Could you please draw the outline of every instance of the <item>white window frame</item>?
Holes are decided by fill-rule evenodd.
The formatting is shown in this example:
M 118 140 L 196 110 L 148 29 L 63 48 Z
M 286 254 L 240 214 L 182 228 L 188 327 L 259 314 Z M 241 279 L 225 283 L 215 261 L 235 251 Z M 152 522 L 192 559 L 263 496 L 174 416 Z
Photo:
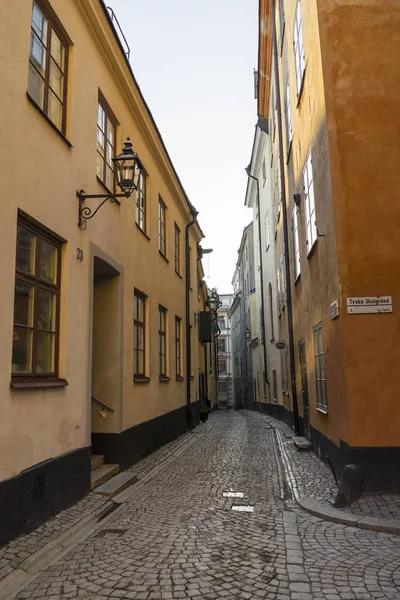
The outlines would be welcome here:
M 292 221 L 293 243 L 294 269 L 295 282 L 300 275 L 301 271 L 300 255 L 299 244 L 299 233 L 298 220 L 297 207 L 294 207 L 292 214 Z
M 303 184 L 305 197 L 306 217 L 306 233 L 307 255 L 308 256 L 317 240 L 317 228 L 316 221 L 315 200 L 313 179 L 312 158 L 311 150 L 310 148 L 303 171 Z
M 291 116 L 290 93 L 290 86 L 288 81 L 286 86 L 285 105 L 285 110 L 286 132 L 287 154 L 289 154 L 292 141 L 293 137 L 292 126 Z
M 296 78 L 297 88 L 297 93 L 299 97 L 302 89 L 303 80 L 305 69 L 305 59 L 303 38 L 302 25 L 301 0 L 298 0 L 296 9 L 294 27 L 293 40 L 295 63 Z
M 266 246 L 266 250 L 267 252 L 270 246 L 270 227 L 269 216 L 269 212 L 267 212 L 265 216 L 265 226 Z
M 328 412 L 328 404 L 326 384 L 326 373 L 325 358 L 323 338 L 323 331 L 322 322 L 313 328 L 314 342 L 315 368 L 317 403 L 317 408 L 324 412 Z

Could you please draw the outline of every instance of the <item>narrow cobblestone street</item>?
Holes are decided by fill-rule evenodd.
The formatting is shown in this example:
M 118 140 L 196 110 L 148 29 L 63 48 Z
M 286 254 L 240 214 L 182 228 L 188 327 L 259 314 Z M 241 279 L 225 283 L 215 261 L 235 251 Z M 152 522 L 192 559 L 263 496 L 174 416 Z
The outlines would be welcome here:
M 38 574 L 15 598 L 24 599 L 121 598 L 141 600 L 194 599 L 220 599 L 339 600 L 400 599 L 400 536 L 364 530 L 320 520 L 299 509 L 287 493 L 273 428 L 261 414 L 249 412 L 220 411 L 193 433 L 185 436 L 187 443 L 180 446 L 179 455 L 153 465 L 152 475 L 126 491 L 126 500 L 73 549 Z M 241 492 L 244 497 L 226 497 L 223 492 Z M 237 505 L 249 507 L 250 513 L 231 509 Z

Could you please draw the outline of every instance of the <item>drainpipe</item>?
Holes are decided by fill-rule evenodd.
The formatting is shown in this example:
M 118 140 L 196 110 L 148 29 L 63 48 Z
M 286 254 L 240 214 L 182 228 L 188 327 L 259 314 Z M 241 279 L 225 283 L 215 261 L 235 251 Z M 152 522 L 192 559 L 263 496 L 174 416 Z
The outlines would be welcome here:
M 293 404 L 294 424 L 295 432 L 299 434 L 299 419 L 297 398 L 296 381 L 295 356 L 294 347 L 293 321 L 292 300 L 289 253 L 288 220 L 287 215 L 286 196 L 284 166 L 281 103 L 279 80 L 279 71 L 278 52 L 275 10 L 275 1 L 271 0 L 271 13 L 273 37 L 273 46 L 275 70 L 275 81 L 277 108 L 277 115 L 279 150 L 280 173 L 282 200 L 282 206 L 284 245 L 285 272 L 286 278 L 287 300 L 288 327 L 289 331 L 289 348 L 290 360 L 291 382 Z
M 260 198 L 259 178 L 250 174 L 250 165 L 246 170 L 248 177 L 256 181 L 257 197 L 258 225 L 259 252 L 260 268 L 261 303 L 261 307 L 263 319 L 262 328 L 263 336 L 264 340 L 263 347 L 264 377 L 263 376 L 264 384 L 264 388 L 268 387 L 269 409 L 271 415 L 271 409 L 270 384 L 268 379 L 267 364 L 267 353 L 266 346 L 267 340 L 265 318 L 264 290 L 263 269 L 262 248 L 261 225 Z
M 186 379 L 187 423 L 188 430 L 193 428 L 193 422 L 191 408 L 191 350 L 190 327 L 190 281 L 189 232 L 190 228 L 197 222 L 197 211 L 192 210 L 192 214 L 194 218 L 185 226 L 185 261 L 186 283 L 186 363 Z

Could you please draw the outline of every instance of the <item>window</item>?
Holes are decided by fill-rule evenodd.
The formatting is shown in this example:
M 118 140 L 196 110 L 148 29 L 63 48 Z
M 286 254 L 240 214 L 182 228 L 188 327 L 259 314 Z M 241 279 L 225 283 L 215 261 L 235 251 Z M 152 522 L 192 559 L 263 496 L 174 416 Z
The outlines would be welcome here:
M 280 43 L 282 44 L 284 34 L 285 26 L 285 17 L 284 13 L 283 0 L 279 0 L 279 19 L 280 39 Z
M 31 27 L 31 35 L 28 82 L 28 94 L 35 103 L 60 131 L 65 135 L 66 121 L 67 62 L 68 58 L 68 47 L 67 36 L 43 8 L 41 3 L 36 0 L 33 4 Z
M 275 402 L 278 402 L 278 397 L 277 378 L 277 374 L 276 370 L 273 370 L 272 374 L 273 376 L 273 397 Z
M 143 232 L 146 232 L 146 176 L 142 171 L 139 177 L 138 186 L 136 193 L 136 223 Z
M 317 398 L 317 403 L 318 407 L 326 411 L 328 407 L 327 399 L 326 382 L 325 359 L 324 354 L 323 335 L 322 322 L 313 329 L 314 335 L 315 367 L 316 376 Z
M 181 361 L 181 320 L 179 317 L 175 317 L 175 348 L 176 370 L 176 378 L 182 378 Z
M 145 312 L 146 296 L 142 293 L 136 290 L 135 289 L 134 298 L 134 375 L 145 377 L 145 344 L 146 340 L 145 329 Z
M 262 163 L 262 171 L 263 183 L 263 187 L 265 186 L 267 177 L 266 170 L 266 161 L 265 156 Z
M 270 341 L 273 342 L 274 340 L 274 328 L 273 307 L 273 300 L 272 287 L 271 283 L 269 283 L 268 290 L 268 302 L 269 310 L 270 330 Z
M 159 308 L 159 322 L 158 326 L 159 346 L 159 372 L 160 376 L 167 376 L 166 369 L 167 371 L 166 358 L 166 328 L 167 310 L 160 305 Z
M 180 274 L 180 237 L 181 233 L 179 227 L 178 227 L 175 222 L 175 234 L 174 238 L 175 254 L 175 269 L 176 273 Z
M 96 172 L 97 176 L 110 191 L 114 191 L 114 172 L 112 159 L 115 155 L 115 133 L 116 121 L 105 101 L 102 97 L 99 97 L 97 119 L 97 143 Z
M 225 382 L 218 382 L 218 393 L 221 394 L 226 394 L 227 392 L 227 383 Z
M 266 251 L 269 249 L 270 245 L 270 227 L 269 218 L 269 214 L 267 211 L 265 218 L 265 231 L 266 247 Z
M 219 373 L 226 373 L 227 368 L 225 360 L 219 360 L 218 363 L 218 369 Z
M 166 256 L 166 206 L 160 196 L 159 199 L 159 208 L 158 212 L 159 228 L 159 250 L 163 256 Z
M 220 316 L 217 316 L 217 323 L 220 330 L 226 329 L 225 328 L 225 322 L 224 317 Z
M 301 268 L 300 261 L 299 240 L 298 221 L 297 208 L 295 207 L 292 214 L 292 221 L 293 243 L 294 269 L 295 281 L 299 277 Z
M 58 376 L 59 321 L 60 307 L 61 257 L 61 241 L 46 231 L 19 216 L 17 228 L 16 261 L 12 366 L 12 378 L 42 378 Z
M 301 5 L 300 0 L 298 0 L 297 4 L 294 28 L 294 36 L 293 43 L 294 47 L 295 65 L 296 74 L 297 90 L 298 95 L 300 94 L 302 86 L 303 78 L 305 70 L 305 60 L 303 40 L 302 26 L 302 22 Z
M 307 253 L 308 255 L 317 239 L 317 233 L 315 209 L 315 204 L 313 180 L 312 162 L 311 149 L 309 151 L 303 173 L 303 183 L 305 196 L 306 214 L 306 234 Z
M 281 363 L 281 367 L 282 389 L 282 393 L 289 394 L 289 385 L 288 362 L 288 353 L 287 349 L 280 351 Z
M 291 115 L 290 96 L 290 89 L 289 82 L 287 82 L 285 100 L 285 114 L 286 136 L 287 150 L 287 154 L 289 154 L 290 150 L 291 143 L 293 138 L 292 129 Z
M 226 352 L 226 340 L 224 339 L 220 339 L 218 338 L 217 342 L 218 352 L 222 352 L 222 353 Z

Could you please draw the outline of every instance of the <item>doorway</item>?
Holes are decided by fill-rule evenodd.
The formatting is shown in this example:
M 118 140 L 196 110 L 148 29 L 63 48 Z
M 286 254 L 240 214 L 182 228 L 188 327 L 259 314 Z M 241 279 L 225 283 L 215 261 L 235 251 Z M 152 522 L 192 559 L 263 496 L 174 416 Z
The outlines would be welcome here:
M 122 386 L 122 365 L 121 361 L 122 355 L 121 343 L 122 339 L 121 304 L 121 273 L 104 258 L 94 255 L 93 263 L 92 317 L 90 398 L 91 408 L 90 437 L 93 446 L 93 435 L 108 433 L 119 433 L 121 412 L 120 405 Z
M 304 339 L 299 342 L 299 356 L 301 376 L 302 393 L 303 411 L 303 417 L 304 433 L 305 437 L 310 440 L 310 420 L 309 407 L 308 384 L 307 373 L 306 360 L 305 341 Z

